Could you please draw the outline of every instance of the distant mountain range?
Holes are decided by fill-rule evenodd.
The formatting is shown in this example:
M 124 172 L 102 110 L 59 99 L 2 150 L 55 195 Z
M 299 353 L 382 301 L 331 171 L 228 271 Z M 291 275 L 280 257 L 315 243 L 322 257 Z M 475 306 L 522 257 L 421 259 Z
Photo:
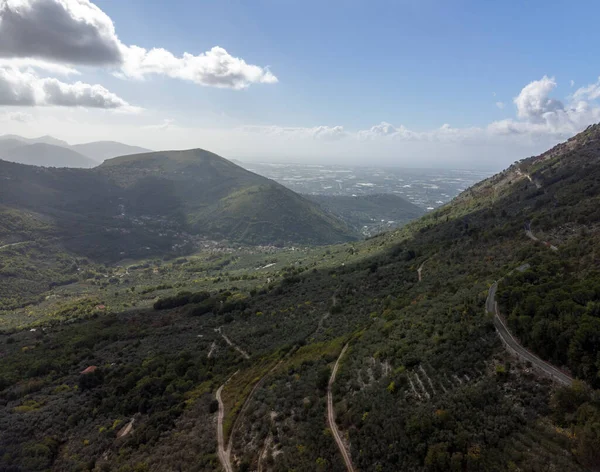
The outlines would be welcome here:
M 52 167 L 92 168 L 107 159 L 119 156 L 147 152 L 148 149 L 110 141 L 102 141 L 73 145 L 61 140 L 48 136 L 32 139 L 14 135 L 2 135 L 0 139 L 0 159 L 12 162 L 37 166 Z

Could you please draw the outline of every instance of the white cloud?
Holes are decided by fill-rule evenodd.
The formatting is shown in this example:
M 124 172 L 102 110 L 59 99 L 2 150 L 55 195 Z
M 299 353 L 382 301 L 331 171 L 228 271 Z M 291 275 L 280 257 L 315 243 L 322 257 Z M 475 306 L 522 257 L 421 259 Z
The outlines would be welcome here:
M 121 45 L 116 35 L 112 20 L 99 8 L 88 0 L 0 0 L 0 57 L 33 58 L 72 64 L 105 65 L 115 65 L 122 63 Z
M 586 87 L 579 88 L 573 95 L 574 100 L 595 100 L 600 98 L 600 76 L 595 84 L 591 84 Z
M 349 136 L 342 126 L 320 126 L 308 128 L 300 127 L 263 126 L 245 126 L 239 129 L 244 133 L 261 134 L 273 137 L 279 137 L 289 139 L 309 139 L 321 141 L 337 141 Z
M 590 102 L 600 97 L 600 78 L 598 83 L 577 90 L 565 106 L 561 101 L 548 97 L 557 85 L 555 79 L 544 76 L 541 80 L 532 82 L 523 88 L 514 101 L 517 106 L 517 115 L 520 120 L 509 119 L 491 123 L 487 129 L 492 134 L 503 135 L 520 134 L 534 137 L 545 136 L 551 136 L 558 139 L 562 139 L 581 131 L 589 125 L 600 120 L 600 107 Z
M 31 114 L 22 112 L 7 112 L 0 115 L 0 121 L 6 122 L 10 122 L 12 121 L 22 123 L 28 123 L 33 122 L 34 118 Z
M 62 82 L 55 78 L 40 78 L 31 71 L 23 71 L 15 67 L 0 68 L 0 105 L 23 106 L 77 106 L 95 108 L 111 109 L 134 110 L 127 102 L 100 85 L 92 85 L 81 82 L 70 84 Z
M 125 60 L 118 75 L 122 77 L 141 79 L 149 75 L 161 75 L 193 82 L 199 85 L 223 88 L 243 89 L 255 83 L 277 83 L 278 79 L 266 68 L 248 64 L 242 59 L 231 56 L 224 48 L 214 47 L 209 51 L 196 56 L 185 52 L 182 57 L 176 57 L 170 52 L 164 49 L 154 49 L 148 50 L 135 46 L 123 48 Z
M 24 58 L 0 58 L 0 67 L 15 67 L 26 70 L 30 69 L 44 71 L 54 74 L 66 76 L 73 75 L 80 75 L 80 72 L 72 67 L 67 65 L 36 59 Z
M 267 68 L 249 64 L 242 59 L 230 55 L 224 48 L 216 46 L 206 52 L 196 55 L 185 53 L 179 58 L 163 48 L 145 49 L 134 45 L 130 46 L 123 44 L 116 34 L 114 25 L 110 17 L 88 0 L 0 0 L 0 57 L 14 59 L 13 65 L 22 65 L 23 60 L 39 60 L 68 66 L 76 64 L 113 67 L 119 71 L 116 75 L 125 78 L 141 79 L 150 75 L 162 75 L 195 83 L 200 85 L 241 90 L 256 83 L 273 84 L 279 80 Z
M 502 109 L 506 108 L 505 107 L 505 103 L 500 101 L 496 102 L 496 104 L 497 108 Z
M 549 95 L 557 85 L 555 79 L 545 76 L 540 80 L 534 81 L 524 87 L 520 93 L 513 101 L 517 107 L 517 114 L 519 118 L 529 121 L 536 122 L 542 122 L 544 114 L 564 109 L 564 105 L 560 101 L 549 98 Z
M 171 119 L 164 119 L 162 123 L 153 125 L 148 125 L 144 126 L 144 129 L 153 130 L 165 130 L 173 127 L 175 120 Z
M 570 80 L 570 85 L 571 89 L 573 86 L 574 88 L 575 82 L 574 80 Z

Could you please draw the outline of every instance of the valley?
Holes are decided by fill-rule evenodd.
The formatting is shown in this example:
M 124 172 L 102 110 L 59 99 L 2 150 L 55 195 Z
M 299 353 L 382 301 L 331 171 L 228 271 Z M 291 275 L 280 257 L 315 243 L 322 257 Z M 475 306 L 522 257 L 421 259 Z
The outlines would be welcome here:
M 595 126 L 548 153 L 516 163 L 501 173 L 468 188 L 455 199 L 400 228 L 369 237 L 332 244 L 259 245 L 205 238 L 194 243 L 204 247 L 186 254 L 122 259 L 108 264 L 83 255 L 65 256 L 65 278 L 74 269 L 75 279 L 52 288 L 48 298 L 2 312 L 0 383 L 3 412 L 0 416 L 2 462 L 16 470 L 228 470 L 301 471 L 396 470 L 419 471 L 468 470 L 588 470 L 597 467 L 598 371 L 594 356 L 597 351 L 598 260 L 596 255 L 600 166 L 600 126 Z M 63 237 L 57 228 L 22 211 L 12 220 L 22 234 L 42 234 L 50 241 Z M 3 248 L 3 265 L 36 257 L 29 244 Z M 539 373 L 537 367 L 551 364 L 570 380 L 563 385 Z M 135 187 L 130 168 L 114 179 Z M 133 431 L 120 438 L 116 433 L 134 417 Z M 535 229 L 535 241 L 523 229 L 527 222 Z M 188 219 L 193 206 L 190 202 L 180 207 Z

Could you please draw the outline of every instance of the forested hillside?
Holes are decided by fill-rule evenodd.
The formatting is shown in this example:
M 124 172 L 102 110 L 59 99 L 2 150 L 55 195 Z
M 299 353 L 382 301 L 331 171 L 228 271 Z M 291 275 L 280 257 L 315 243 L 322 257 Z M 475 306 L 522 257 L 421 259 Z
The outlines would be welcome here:
M 451 203 L 398 230 L 362 242 L 333 246 L 313 260 L 301 253 L 267 278 L 254 276 L 270 264 L 251 271 L 230 273 L 231 267 L 220 267 L 213 286 L 153 298 L 154 308 L 141 307 L 118 313 L 90 312 L 79 321 L 2 334 L 0 344 L 3 361 L 0 367 L 0 460 L 5 470 L 228 470 L 297 471 L 466 471 L 582 471 L 600 468 L 600 397 L 597 390 L 598 352 L 598 234 L 600 187 L 600 126 L 595 126 L 543 155 L 518 162 L 505 171 L 469 189 Z M 499 309 L 520 342 L 576 379 L 571 387 L 562 387 L 504 350 L 485 305 L 489 289 L 497 280 Z M 330 373 L 339 358 L 339 369 L 333 383 Z M 351 458 L 352 469 L 345 464 L 341 449 Z M 327 418 L 333 416 L 338 428 L 331 428 Z
M 40 299 L 51 287 L 74 282 L 79 278 L 83 265 L 113 263 L 126 259 L 139 259 L 147 257 L 174 257 L 189 254 L 207 240 L 225 241 L 232 245 L 321 245 L 358 239 L 358 235 L 342 221 L 308 200 L 272 181 L 247 171 L 223 158 L 201 149 L 168 153 L 150 153 L 112 159 L 96 169 L 50 168 L 24 165 L 0 160 L 0 210 L 3 216 L 0 223 L 0 310 L 17 308 Z M 30 146 L 52 146 L 38 143 Z
M 357 231 L 370 236 L 391 228 L 397 228 L 423 215 L 425 210 L 403 198 L 393 194 L 375 194 L 377 195 L 357 196 L 307 195 L 306 198 L 313 201 L 340 218 Z

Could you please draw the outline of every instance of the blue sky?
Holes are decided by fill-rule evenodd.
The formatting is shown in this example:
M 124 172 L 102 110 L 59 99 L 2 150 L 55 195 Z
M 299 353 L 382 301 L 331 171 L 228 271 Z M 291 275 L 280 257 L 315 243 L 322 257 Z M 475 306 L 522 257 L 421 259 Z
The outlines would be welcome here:
M 276 123 L 287 126 L 311 126 L 316 123 L 363 128 L 379 121 L 398 122 L 424 129 L 449 123 L 455 126 L 477 125 L 511 115 L 511 109 L 499 110 L 494 104 L 501 99 L 509 103 L 526 83 L 546 75 L 555 76 L 561 87 L 556 93 L 568 93 L 569 80 L 585 85 L 600 75 L 595 48 L 600 42 L 600 30 L 597 26 L 600 3 L 556 1 L 412 1 L 299 1 L 281 0 L 242 2 L 223 1 L 201 2 L 190 1 L 162 2 L 104 0 L 96 2 L 112 17 L 123 42 L 149 47 L 159 44 L 175 53 L 202 52 L 217 44 L 254 64 L 269 65 L 281 82 L 275 87 L 254 87 L 241 94 L 217 93 L 209 89 L 196 90 L 189 103 L 190 90 L 171 91 L 160 100 L 165 107 L 175 98 L 183 98 L 181 108 L 203 105 L 230 110 L 234 116 L 266 124 Z M 142 106 L 153 106 L 156 99 L 140 92 Z M 253 108 L 259 102 L 263 110 Z
M 237 157 L 337 162 L 344 156 L 356 163 L 373 158 L 387 164 L 408 165 L 416 157 L 443 166 L 468 163 L 496 167 L 544 149 L 600 118 L 595 90 L 572 95 L 583 87 L 597 84 L 600 69 L 596 52 L 600 31 L 597 27 L 600 3 L 556 1 L 444 1 L 440 0 L 372 1 L 308 1 L 280 0 L 222 1 L 95 0 L 94 4 L 111 20 L 122 47 L 163 48 L 177 58 L 186 53 L 199 55 L 218 45 L 230 55 L 272 73 L 278 81 L 251 80 L 239 89 L 215 87 L 153 71 L 131 79 L 138 71 L 115 75 L 115 65 L 79 63 L 62 54 L 58 62 L 77 69 L 79 76 L 58 79 L 67 83 L 76 81 L 101 85 L 135 109 L 137 113 L 108 115 L 103 111 L 51 106 L 5 107 L 34 117 L 11 125 L 16 131 L 32 133 L 47 131 L 73 141 L 111 136 L 154 148 L 202 146 Z M 29 58 L 57 61 L 53 54 L 28 47 L 2 55 L 21 60 Z M 9 3 L 52 4 L 58 0 L 4 0 Z M 49 123 L 79 122 L 69 131 Z M 535 84 L 522 98 L 520 107 L 513 101 L 531 83 Z M 38 78 L 50 76 L 49 71 L 35 70 Z M 383 123 L 392 128 L 373 129 Z M 74 3 L 90 3 L 85 0 L 67 0 Z

